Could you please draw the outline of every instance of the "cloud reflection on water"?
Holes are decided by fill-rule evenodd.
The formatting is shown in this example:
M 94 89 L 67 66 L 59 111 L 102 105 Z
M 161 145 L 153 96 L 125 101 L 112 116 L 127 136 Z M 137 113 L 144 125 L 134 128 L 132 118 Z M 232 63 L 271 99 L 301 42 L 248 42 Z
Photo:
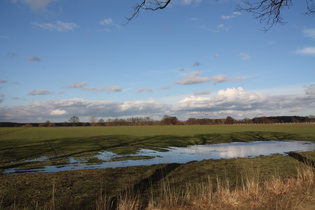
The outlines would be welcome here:
M 311 151 L 315 150 L 315 143 L 303 141 L 258 141 L 254 142 L 241 142 L 227 143 L 208 145 L 195 145 L 184 147 L 169 147 L 166 152 L 162 152 L 146 149 L 140 149 L 138 153 L 130 156 L 141 156 L 154 157 L 150 159 L 115 161 L 110 161 L 114 158 L 125 157 L 108 151 L 101 152 L 94 157 L 104 161 L 103 163 L 88 163 L 87 160 L 81 159 L 79 160 L 72 157 L 69 158 L 69 164 L 61 166 L 46 166 L 37 169 L 25 170 L 22 172 L 54 172 L 72 170 L 86 169 L 109 168 L 146 165 L 173 163 L 185 163 L 193 161 L 199 161 L 209 159 L 224 159 L 248 157 L 254 157 L 262 155 L 281 154 L 292 151 Z M 4 173 L 14 173 L 18 171 L 18 168 L 4 170 Z M 40 160 L 41 158 L 36 159 Z

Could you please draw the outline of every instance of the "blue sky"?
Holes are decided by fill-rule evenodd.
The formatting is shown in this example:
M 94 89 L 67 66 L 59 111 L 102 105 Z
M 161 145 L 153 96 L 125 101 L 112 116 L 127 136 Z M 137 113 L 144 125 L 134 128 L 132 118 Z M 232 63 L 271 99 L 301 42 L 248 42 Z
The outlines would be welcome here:
M 106 119 L 115 117 L 148 116 L 154 119 L 160 119 L 165 115 L 171 115 L 183 120 L 193 117 L 200 118 L 223 118 L 230 116 L 239 119 L 247 117 L 283 115 L 299 115 L 306 116 L 315 114 L 315 17 L 304 15 L 307 6 L 303 3 L 295 4 L 282 14 L 286 24 L 273 26 L 268 32 L 261 31 L 266 25 L 262 24 L 250 14 L 234 10 L 239 1 L 233 0 L 216 1 L 210 0 L 176 0 L 166 9 L 159 11 L 142 11 L 135 19 L 124 25 L 133 12 L 133 6 L 138 1 L 118 0 L 113 1 L 95 0 L 5 0 L 0 2 L 0 121 L 27 122 L 44 122 L 48 120 L 55 122 L 66 121 L 72 116 L 78 116 L 81 121 L 88 121 L 90 116 Z

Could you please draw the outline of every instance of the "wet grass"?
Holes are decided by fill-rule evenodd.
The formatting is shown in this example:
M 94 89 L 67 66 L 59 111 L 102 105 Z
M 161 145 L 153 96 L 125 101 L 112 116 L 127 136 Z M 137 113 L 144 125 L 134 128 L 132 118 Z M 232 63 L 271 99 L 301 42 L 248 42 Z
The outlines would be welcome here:
M 0 207 L 3 209 L 10 209 L 14 206 L 17 209 L 25 208 L 34 209 L 38 206 L 42 208 L 49 208 L 51 204 L 53 191 L 55 209 L 94 209 L 99 198 L 105 196 L 108 198 L 117 198 L 120 194 L 132 191 L 139 194 L 140 201 L 141 205 L 147 205 L 148 199 L 153 196 L 159 201 L 161 194 L 160 190 L 165 182 L 174 190 L 179 194 L 184 192 L 188 184 L 207 183 L 210 179 L 214 186 L 213 190 L 216 191 L 217 182 L 230 179 L 230 188 L 234 189 L 241 185 L 242 178 L 259 174 L 259 181 L 269 180 L 274 176 L 285 178 L 297 176 L 296 167 L 302 163 L 288 156 L 276 155 L 272 156 L 263 156 L 255 158 L 246 158 L 223 160 L 210 160 L 185 164 L 171 164 L 148 166 L 143 166 L 109 169 L 98 169 L 67 171 L 55 173 L 29 173 L 4 175 L 0 176 Z
M 0 171 L 9 168 L 21 167 L 21 173 L 0 175 L 0 209 L 94 209 L 104 204 L 102 199 L 106 197 L 110 202 L 115 203 L 121 194 L 135 190 L 138 194 L 138 205 L 147 206 L 150 199 L 153 195 L 157 200 L 161 199 L 161 189 L 165 183 L 177 193 L 184 193 L 188 183 L 213 183 L 213 190 L 217 191 L 218 182 L 229 180 L 229 189 L 235 189 L 241 186 L 243 177 L 257 176 L 259 184 L 276 176 L 284 179 L 298 176 L 295 168 L 303 163 L 288 156 L 276 155 L 251 158 L 243 158 L 224 160 L 209 160 L 184 164 L 167 164 L 109 169 L 96 169 L 67 171 L 55 173 L 23 173 L 23 169 L 42 167 L 46 165 L 62 165 L 69 162 L 69 157 L 79 158 L 86 158 L 91 163 L 99 163 L 103 161 L 93 156 L 101 151 L 107 151 L 122 155 L 127 159 L 136 158 L 142 159 L 147 157 L 130 156 L 135 153 L 141 148 L 161 151 L 168 147 L 178 147 L 196 144 L 213 144 L 217 143 L 279 140 L 302 140 L 315 141 L 315 125 L 225 125 L 223 126 L 157 126 L 135 127 L 86 127 L 44 128 L 0 128 Z M 51 158 L 43 162 L 25 162 L 43 156 Z M 304 154 L 311 158 L 315 157 L 315 152 L 309 152 Z M 198 191 L 190 190 L 192 195 Z
M 265 141 L 274 140 L 304 140 L 315 141 L 315 125 L 310 125 L 224 125 L 220 126 L 172 126 L 106 127 L 65 127 L 43 128 L 0 128 L 0 170 L 21 165 L 32 165 L 36 162 L 24 162 L 28 160 L 46 156 L 50 158 L 48 165 L 65 158 L 74 157 L 87 157 L 95 155 L 101 151 L 109 151 L 121 155 L 126 155 L 135 154 L 140 148 L 157 150 L 158 151 L 166 151 L 162 148 L 173 147 L 182 147 L 195 144 L 209 144 L 233 142 Z

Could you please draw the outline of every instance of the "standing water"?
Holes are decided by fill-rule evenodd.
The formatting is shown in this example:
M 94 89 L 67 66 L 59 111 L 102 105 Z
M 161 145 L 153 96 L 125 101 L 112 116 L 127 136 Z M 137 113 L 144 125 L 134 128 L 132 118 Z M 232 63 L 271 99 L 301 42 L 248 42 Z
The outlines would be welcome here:
M 303 141 L 258 141 L 252 142 L 245 143 L 241 142 L 227 143 L 208 145 L 195 145 L 184 147 L 170 147 L 165 149 L 168 151 L 162 152 L 145 149 L 140 149 L 138 154 L 128 155 L 128 157 L 144 156 L 150 159 L 133 160 L 113 161 L 113 158 L 124 158 L 125 156 L 118 155 L 107 151 L 101 152 L 94 157 L 102 161 L 101 163 L 90 163 L 82 158 L 80 160 L 70 157 L 68 164 L 60 166 L 45 166 L 40 168 L 25 170 L 19 170 L 19 168 L 14 168 L 8 169 L 3 172 L 5 174 L 20 172 L 55 172 L 71 170 L 86 169 L 109 168 L 146 165 L 174 163 L 187 163 L 193 161 L 198 161 L 210 159 L 224 159 L 248 157 L 254 157 L 262 155 L 282 154 L 284 155 L 288 152 L 292 151 L 296 152 L 313 151 L 315 150 L 315 143 Z M 45 160 L 45 157 L 40 158 L 28 161 L 40 161 L 41 159 Z

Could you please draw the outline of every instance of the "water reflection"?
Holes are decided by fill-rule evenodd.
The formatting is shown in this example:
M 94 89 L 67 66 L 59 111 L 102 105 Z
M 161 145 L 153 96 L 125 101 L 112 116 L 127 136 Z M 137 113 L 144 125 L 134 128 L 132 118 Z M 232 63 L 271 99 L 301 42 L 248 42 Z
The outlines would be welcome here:
M 138 153 L 130 156 L 147 156 L 154 157 L 150 159 L 134 160 L 111 161 L 113 158 L 124 157 L 107 151 L 99 153 L 95 157 L 106 162 L 90 164 L 87 160 L 81 159 L 79 160 L 71 157 L 69 160 L 69 164 L 61 166 L 45 166 L 41 168 L 26 170 L 18 170 L 17 168 L 5 170 L 3 173 L 8 174 L 6 173 L 27 172 L 54 172 L 70 170 L 105 168 L 111 168 L 131 166 L 150 165 L 168 163 L 185 163 L 193 161 L 199 161 L 209 159 L 223 159 L 247 157 L 253 157 L 262 155 L 281 154 L 291 151 L 315 151 L 315 143 L 302 141 L 258 141 L 256 142 L 242 143 L 238 142 L 209 145 L 196 145 L 185 147 L 169 147 L 166 152 L 161 152 L 153 150 L 144 149 L 140 149 Z

